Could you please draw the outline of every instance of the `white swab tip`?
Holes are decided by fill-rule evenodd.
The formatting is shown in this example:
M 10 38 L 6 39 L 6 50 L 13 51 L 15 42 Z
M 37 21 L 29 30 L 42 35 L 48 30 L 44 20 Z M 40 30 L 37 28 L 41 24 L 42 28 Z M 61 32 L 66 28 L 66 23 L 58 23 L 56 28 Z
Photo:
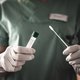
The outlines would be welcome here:
M 49 24 L 49 28 L 53 31 L 52 25 L 51 27 Z

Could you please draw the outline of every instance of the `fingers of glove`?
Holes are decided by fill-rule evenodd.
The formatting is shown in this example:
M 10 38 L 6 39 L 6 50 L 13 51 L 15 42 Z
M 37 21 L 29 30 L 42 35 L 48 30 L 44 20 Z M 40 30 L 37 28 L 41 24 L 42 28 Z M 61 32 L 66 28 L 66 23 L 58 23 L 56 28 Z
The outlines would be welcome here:
M 13 49 L 10 54 L 13 59 L 19 61 L 23 60 L 22 61 L 31 60 L 35 57 L 34 56 L 33 54 L 23 54 L 25 53 L 21 54 L 18 54 L 14 53 Z
M 21 66 L 25 64 L 25 61 L 20 61 L 14 60 L 10 54 L 8 55 L 11 57 L 7 57 L 12 66 Z
M 19 71 L 22 69 L 22 66 L 18 66 L 14 68 L 14 72 Z
M 80 74 L 80 64 L 74 64 L 76 65 L 72 65 L 72 66 L 74 69 L 76 73 Z
M 69 64 L 73 65 L 80 64 L 80 59 L 74 59 L 76 60 L 69 61 Z
M 76 59 L 80 58 L 80 50 L 76 51 L 76 52 L 72 54 L 72 53 L 67 56 L 66 59 L 68 61 L 76 60 Z
M 22 65 L 23 62 L 22 63 L 18 63 L 18 66 L 15 67 L 14 65 L 16 65 L 16 62 L 11 61 L 12 60 L 11 57 L 8 56 L 5 56 L 4 55 L 1 57 L 1 65 L 5 71 L 8 71 L 8 72 L 14 72 L 14 71 L 17 71 L 20 70 L 22 66 L 19 66 L 19 65 Z M 11 63 L 12 62 L 12 64 Z M 9 60 L 10 59 L 10 60 Z M 10 62 L 11 61 L 11 62 Z M 13 65 L 12 65 L 13 64 Z M 15 69 L 16 68 L 16 69 Z
M 11 63 L 7 60 L 5 61 L 4 62 L 2 65 L 5 71 L 11 72 L 15 72 L 21 70 L 22 66 L 18 66 L 16 67 L 11 65 Z
M 4 64 L 6 65 L 5 70 L 9 72 L 15 72 L 21 70 L 22 66 L 16 66 L 16 67 L 11 65 L 9 61 L 8 63 Z
M 13 49 L 16 53 L 22 53 L 31 54 L 35 53 L 35 49 L 31 48 L 28 48 L 20 46 L 14 46 Z
M 13 71 L 14 71 L 14 68 L 8 60 L 6 57 L 5 61 L 2 57 L 1 61 L 2 60 L 1 66 L 2 64 L 2 66 L 5 71 L 10 71 L 8 72 Z
M 69 61 L 71 58 L 72 53 L 71 53 L 66 57 L 66 61 Z
M 63 52 L 64 55 L 69 55 L 67 54 L 73 53 L 80 49 L 80 45 L 72 45 L 74 46 L 70 46 L 66 48 Z
M 14 60 L 21 61 L 28 61 L 34 59 L 34 55 L 28 55 L 16 54 L 16 57 L 15 55 Z

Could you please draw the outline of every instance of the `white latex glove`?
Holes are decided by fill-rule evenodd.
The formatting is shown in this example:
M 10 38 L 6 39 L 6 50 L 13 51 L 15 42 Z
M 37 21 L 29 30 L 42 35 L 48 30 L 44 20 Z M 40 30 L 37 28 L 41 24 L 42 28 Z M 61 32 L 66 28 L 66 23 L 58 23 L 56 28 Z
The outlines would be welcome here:
M 64 56 L 65 55 L 69 55 L 66 57 L 66 61 L 68 61 L 70 65 L 72 65 L 74 69 L 77 73 L 80 73 L 80 45 L 73 45 L 71 46 L 70 46 L 63 51 Z
M 24 65 L 26 61 L 29 61 L 33 59 L 34 57 L 35 49 L 31 48 L 28 48 L 20 46 L 11 46 L 7 47 L 8 48 L 4 51 L 6 52 L 1 53 L 0 56 L 0 67 L 2 67 L 5 71 L 10 72 L 15 72 L 21 70 L 22 66 L 23 65 Z

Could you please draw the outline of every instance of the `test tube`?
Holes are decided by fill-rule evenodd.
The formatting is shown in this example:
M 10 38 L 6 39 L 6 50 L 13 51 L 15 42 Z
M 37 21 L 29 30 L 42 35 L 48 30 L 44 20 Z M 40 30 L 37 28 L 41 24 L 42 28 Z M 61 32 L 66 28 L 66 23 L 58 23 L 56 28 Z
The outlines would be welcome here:
M 27 48 L 31 48 L 36 40 L 39 34 L 38 32 L 33 32 L 29 41 L 26 46 Z

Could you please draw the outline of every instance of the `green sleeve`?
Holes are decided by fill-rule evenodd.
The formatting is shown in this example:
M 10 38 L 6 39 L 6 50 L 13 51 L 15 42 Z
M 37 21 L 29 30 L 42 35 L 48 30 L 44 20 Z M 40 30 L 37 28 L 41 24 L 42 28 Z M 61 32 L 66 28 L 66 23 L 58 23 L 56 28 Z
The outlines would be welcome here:
M 0 26 L 0 45 L 7 46 L 8 44 L 8 36 L 4 29 L 3 29 L 1 25 Z
M 0 6 L 0 45 L 7 46 L 8 44 L 8 37 L 7 33 L 4 29 L 3 26 L 5 26 L 1 24 L 2 13 L 1 4 Z

